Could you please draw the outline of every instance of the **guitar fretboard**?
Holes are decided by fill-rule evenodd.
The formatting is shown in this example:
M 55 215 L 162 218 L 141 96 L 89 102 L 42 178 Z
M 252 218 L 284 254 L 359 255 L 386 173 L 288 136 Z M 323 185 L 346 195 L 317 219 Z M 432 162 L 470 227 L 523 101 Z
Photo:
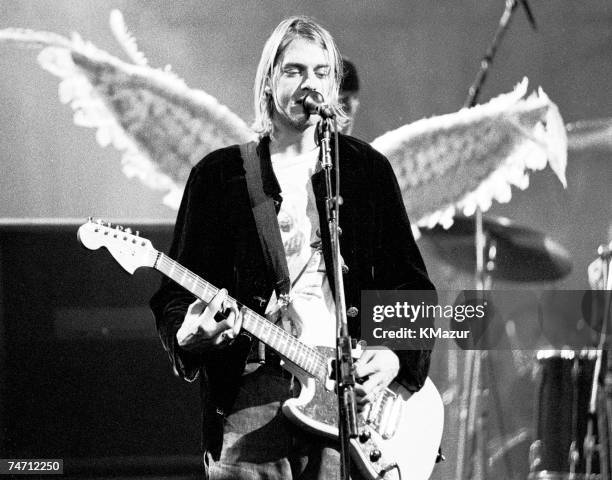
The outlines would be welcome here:
M 312 376 L 321 379 L 325 378 L 327 370 L 325 359 L 317 349 L 305 344 L 280 327 L 250 309 L 245 308 L 241 327 Z M 208 304 L 217 293 L 218 289 L 161 252 L 157 252 L 157 259 L 153 267 Z M 236 300 L 228 296 L 226 301 L 234 306 L 239 305 Z

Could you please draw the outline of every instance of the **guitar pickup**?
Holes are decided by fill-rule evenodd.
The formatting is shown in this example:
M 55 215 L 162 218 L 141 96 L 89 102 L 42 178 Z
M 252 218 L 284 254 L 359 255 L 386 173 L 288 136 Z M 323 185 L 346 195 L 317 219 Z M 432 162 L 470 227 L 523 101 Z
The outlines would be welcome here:
M 366 419 L 379 434 L 385 439 L 391 438 L 395 433 L 402 414 L 402 402 L 395 393 L 386 388 L 374 401 L 370 409 L 367 413 Z

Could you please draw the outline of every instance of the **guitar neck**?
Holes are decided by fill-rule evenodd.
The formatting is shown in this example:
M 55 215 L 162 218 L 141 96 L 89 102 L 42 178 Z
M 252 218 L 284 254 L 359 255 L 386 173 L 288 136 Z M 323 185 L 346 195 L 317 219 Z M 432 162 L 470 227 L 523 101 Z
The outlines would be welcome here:
M 271 348 L 312 376 L 324 379 L 327 368 L 323 357 L 316 348 L 306 345 L 280 327 L 248 308 L 243 309 L 242 328 L 263 342 Z M 220 290 L 161 252 L 157 252 L 157 258 L 153 267 L 208 304 Z M 236 307 L 240 306 L 236 300 L 228 296 L 226 301 Z

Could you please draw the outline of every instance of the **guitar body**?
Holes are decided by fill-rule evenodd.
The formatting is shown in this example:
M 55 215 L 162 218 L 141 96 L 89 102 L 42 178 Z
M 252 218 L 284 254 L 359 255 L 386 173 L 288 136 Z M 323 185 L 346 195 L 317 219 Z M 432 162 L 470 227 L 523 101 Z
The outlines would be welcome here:
M 428 378 L 420 391 L 413 394 L 397 382 L 393 382 L 358 418 L 359 432 L 367 435 L 350 440 L 350 452 L 354 463 L 365 477 L 371 479 L 399 479 L 426 480 L 431 474 L 439 448 L 443 429 L 443 405 L 439 394 L 432 381 Z M 286 362 L 284 366 L 300 380 L 302 387 L 299 397 L 285 401 L 282 411 L 293 423 L 314 433 L 338 439 L 337 419 L 338 415 L 337 398 L 332 382 L 325 384 L 306 374 L 292 363 Z M 321 352 L 332 358 L 334 350 L 327 347 L 317 347 Z M 401 471 L 401 478 L 398 474 L 396 467 Z

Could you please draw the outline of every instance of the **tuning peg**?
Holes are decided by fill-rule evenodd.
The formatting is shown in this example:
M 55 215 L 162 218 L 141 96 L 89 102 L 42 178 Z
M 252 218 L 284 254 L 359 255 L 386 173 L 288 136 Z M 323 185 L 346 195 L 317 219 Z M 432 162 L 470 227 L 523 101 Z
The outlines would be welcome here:
M 123 231 L 123 226 L 119 225 L 117 225 L 116 228 L 116 230 L 121 231 Z
M 125 228 L 125 233 L 130 234 L 132 234 L 132 231 L 130 227 Z
M 136 229 L 135 236 L 137 236 L 137 238 L 140 234 L 141 233 L 137 230 Z

